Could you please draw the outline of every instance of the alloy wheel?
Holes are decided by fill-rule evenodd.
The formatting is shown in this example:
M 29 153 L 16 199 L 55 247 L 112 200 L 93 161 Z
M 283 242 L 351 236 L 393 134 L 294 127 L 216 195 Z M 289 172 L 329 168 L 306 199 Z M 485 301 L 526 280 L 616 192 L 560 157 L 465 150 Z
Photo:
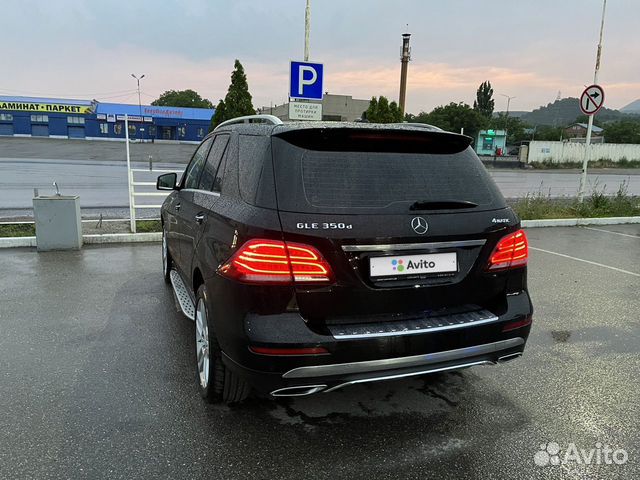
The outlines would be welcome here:
M 203 299 L 199 299 L 197 304 L 196 313 L 196 347 L 198 370 L 200 384 L 202 388 L 207 388 L 209 381 L 209 364 L 210 360 L 209 349 L 209 337 L 207 315 L 205 305 Z

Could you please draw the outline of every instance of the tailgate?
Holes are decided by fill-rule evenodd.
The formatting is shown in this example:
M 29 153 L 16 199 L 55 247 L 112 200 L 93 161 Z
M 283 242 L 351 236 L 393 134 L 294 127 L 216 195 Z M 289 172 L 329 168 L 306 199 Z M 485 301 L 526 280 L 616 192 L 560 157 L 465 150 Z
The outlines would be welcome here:
M 508 230 L 516 227 L 518 222 L 472 149 L 467 137 L 441 132 L 390 130 L 369 127 L 361 129 L 345 128 L 316 128 L 286 131 L 273 138 L 272 147 L 278 209 L 285 240 L 315 246 L 325 258 L 333 270 L 334 281 L 330 286 L 296 285 L 297 305 L 302 315 L 311 325 L 324 326 L 332 324 L 369 322 L 373 319 L 386 321 L 395 316 L 427 315 L 452 309 L 479 309 L 488 305 L 504 291 L 504 279 L 483 273 L 487 258 L 500 237 Z

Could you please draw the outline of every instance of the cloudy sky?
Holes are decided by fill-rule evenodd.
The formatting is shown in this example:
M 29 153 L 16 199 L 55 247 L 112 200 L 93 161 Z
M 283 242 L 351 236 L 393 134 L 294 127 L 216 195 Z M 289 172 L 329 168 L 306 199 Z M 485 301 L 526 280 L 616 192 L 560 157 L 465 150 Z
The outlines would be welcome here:
M 2 0 L 0 94 L 60 96 L 137 103 L 132 72 L 146 75 L 142 82 L 143 102 L 150 102 L 164 90 L 193 88 L 215 103 L 225 95 L 235 57 L 245 65 L 255 107 L 286 102 L 289 60 L 303 57 L 304 0 L 107 0 Z M 407 111 L 417 113 L 454 100 L 472 103 L 478 84 L 488 78 L 496 91 L 496 109 L 505 109 L 506 99 L 497 94 L 515 95 L 511 110 L 530 110 L 554 100 L 560 90 L 562 96 L 577 96 L 592 80 L 602 0 L 312 0 L 311 60 L 325 63 L 325 91 L 362 98 L 384 95 L 397 100 L 399 79 L 401 34 L 407 27 L 412 34 L 412 59 L 409 69 Z M 640 97 L 640 0 L 608 0 L 601 79 L 607 93 L 606 107 L 619 108 Z

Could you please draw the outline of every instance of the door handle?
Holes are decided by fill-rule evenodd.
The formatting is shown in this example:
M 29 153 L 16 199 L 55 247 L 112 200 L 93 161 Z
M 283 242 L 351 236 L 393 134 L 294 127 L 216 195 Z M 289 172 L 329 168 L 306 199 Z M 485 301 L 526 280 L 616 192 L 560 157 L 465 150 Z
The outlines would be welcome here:
M 182 204 L 179 203 L 175 204 L 175 209 L 176 211 L 180 210 L 181 206 L 181 205 Z
M 198 224 L 202 224 L 203 220 L 204 222 L 205 214 L 203 213 L 199 213 L 195 215 L 195 220 Z

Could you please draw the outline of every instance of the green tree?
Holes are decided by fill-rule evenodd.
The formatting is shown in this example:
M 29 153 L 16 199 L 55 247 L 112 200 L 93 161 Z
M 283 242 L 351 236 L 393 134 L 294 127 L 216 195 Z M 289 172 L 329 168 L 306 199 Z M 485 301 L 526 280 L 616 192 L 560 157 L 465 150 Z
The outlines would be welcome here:
M 458 103 L 452 102 L 450 104 L 443 106 L 436 107 L 433 111 L 428 114 L 422 112 L 415 118 L 420 123 L 427 123 L 441 128 L 444 130 L 458 133 L 464 127 L 464 134 L 470 136 L 475 139 L 479 131 L 487 126 L 488 120 L 482 115 L 468 105 L 462 102 Z
M 473 109 L 488 119 L 491 119 L 494 109 L 495 103 L 492 97 L 494 92 L 489 81 L 485 81 L 479 86 L 477 90 L 476 99 L 473 105 Z
M 215 109 L 215 113 L 212 117 L 210 127 L 211 132 L 215 127 L 226 119 L 227 119 L 226 114 L 226 106 L 224 100 L 220 99 Z
M 380 96 L 379 98 L 373 97 L 370 103 L 369 107 L 365 113 L 368 121 L 372 123 L 398 123 L 402 122 L 402 115 L 396 102 L 392 100 L 391 104 L 386 97 Z
M 510 145 L 516 144 L 520 141 L 531 138 L 524 132 L 528 127 L 520 118 L 509 116 L 508 119 L 504 113 L 499 113 L 496 117 L 492 118 L 489 123 L 489 128 L 497 130 L 507 130 L 507 144 Z
M 623 120 L 610 123 L 604 125 L 604 136 L 607 143 L 629 143 L 636 144 L 640 143 L 640 121 L 628 120 Z
M 554 141 L 558 141 L 562 138 L 563 132 L 563 127 L 554 127 L 546 125 L 539 125 L 536 126 L 532 135 L 532 139 L 535 140 Z
M 578 116 L 573 123 L 588 123 L 588 116 L 583 114 L 582 114 Z
M 378 101 L 376 97 L 372 97 L 368 108 L 363 114 L 363 119 L 365 119 L 369 121 L 369 122 L 373 122 L 377 121 L 378 115 L 377 113 L 378 109 Z
M 398 105 L 395 101 L 391 101 L 393 102 L 390 102 L 389 107 L 390 117 L 392 118 L 392 122 L 397 123 L 401 123 L 403 120 L 403 116 Z
M 243 67 L 239 60 L 235 59 L 234 69 L 231 75 L 231 82 L 224 100 L 219 101 L 218 107 L 221 111 L 214 114 L 211 121 L 210 131 L 220 123 L 236 117 L 256 114 L 252 104 L 252 97 L 249 92 L 247 78 Z
M 156 106 L 187 107 L 212 109 L 213 105 L 211 101 L 200 96 L 196 91 L 189 89 L 185 90 L 168 90 L 161 94 L 159 98 L 150 103 L 151 105 Z

